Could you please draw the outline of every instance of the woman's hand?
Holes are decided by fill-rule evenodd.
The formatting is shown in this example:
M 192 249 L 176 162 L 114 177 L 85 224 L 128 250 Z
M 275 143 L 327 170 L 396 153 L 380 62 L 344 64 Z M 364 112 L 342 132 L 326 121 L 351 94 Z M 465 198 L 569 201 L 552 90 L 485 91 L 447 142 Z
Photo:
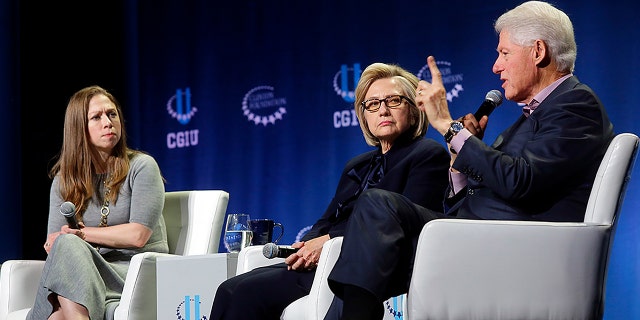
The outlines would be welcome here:
M 84 227 L 84 225 L 81 221 L 79 224 L 80 229 L 75 229 L 71 228 L 67 225 L 62 225 L 60 233 L 63 234 L 74 234 L 84 240 L 85 240 L 86 236 L 84 232 L 82 230 Z
M 299 250 L 285 259 L 285 262 L 288 266 L 288 270 L 303 270 L 305 269 L 310 270 L 316 267 L 318 263 L 322 249 L 323 244 L 330 238 L 328 234 L 303 242 L 297 242 L 291 245 Z
M 67 225 L 62 226 L 59 232 L 55 232 L 48 235 L 46 240 L 43 246 L 48 255 L 53 244 L 57 238 L 60 234 L 74 234 L 84 240 L 85 240 L 86 236 L 84 232 L 81 229 L 84 228 L 84 224 L 81 221 L 79 224 L 80 229 L 72 229 Z
M 47 238 L 43 246 L 47 254 L 49 254 L 50 251 L 53 244 L 56 239 L 61 233 L 62 232 L 55 232 L 50 234 L 49 235 L 48 233 Z

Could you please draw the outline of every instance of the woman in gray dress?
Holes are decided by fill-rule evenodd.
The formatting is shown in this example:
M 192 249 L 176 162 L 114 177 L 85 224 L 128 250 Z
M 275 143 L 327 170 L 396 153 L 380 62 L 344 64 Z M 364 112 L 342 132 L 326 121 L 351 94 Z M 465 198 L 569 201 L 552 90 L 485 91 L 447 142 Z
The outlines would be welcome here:
M 53 180 L 50 193 L 50 205 L 48 223 L 48 233 L 44 246 L 48 256 L 46 260 L 34 306 L 29 312 L 28 319 L 95 319 L 112 318 L 112 314 L 119 301 L 131 257 L 137 253 L 147 251 L 168 252 L 165 227 L 162 213 L 164 202 L 164 182 L 157 163 L 151 156 L 127 147 L 121 108 L 113 96 L 101 87 L 92 86 L 80 90 L 70 98 L 65 114 L 63 143 L 59 157 L 50 173 Z M 62 213 L 66 210 L 74 212 L 79 225 L 77 229 L 71 228 Z

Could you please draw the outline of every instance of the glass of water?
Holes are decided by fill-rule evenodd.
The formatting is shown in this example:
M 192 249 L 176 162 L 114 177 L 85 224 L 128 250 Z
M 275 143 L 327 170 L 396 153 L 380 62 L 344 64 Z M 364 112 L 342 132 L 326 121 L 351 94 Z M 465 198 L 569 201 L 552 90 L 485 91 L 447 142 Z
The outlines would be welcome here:
M 252 238 L 252 232 L 249 223 L 250 218 L 249 214 L 232 213 L 228 215 L 225 228 L 224 241 L 225 247 L 228 252 L 239 252 L 241 249 L 250 245 Z

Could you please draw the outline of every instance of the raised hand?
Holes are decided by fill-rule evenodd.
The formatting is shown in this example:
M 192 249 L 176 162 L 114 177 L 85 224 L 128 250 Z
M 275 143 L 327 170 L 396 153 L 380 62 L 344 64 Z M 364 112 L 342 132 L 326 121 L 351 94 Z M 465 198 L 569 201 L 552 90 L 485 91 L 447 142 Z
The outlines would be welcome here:
M 442 80 L 442 75 L 438 68 L 434 56 L 428 56 L 427 61 L 432 77 L 432 82 L 430 83 L 424 80 L 421 80 L 418 85 L 416 99 L 417 106 L 426 113 L 428 120 L 432 127 L 440 133 L 444 135 L 450 126 L 451 121 L 453 121 L 448 108 L 448 104 L 446 98 L 446 92 Z

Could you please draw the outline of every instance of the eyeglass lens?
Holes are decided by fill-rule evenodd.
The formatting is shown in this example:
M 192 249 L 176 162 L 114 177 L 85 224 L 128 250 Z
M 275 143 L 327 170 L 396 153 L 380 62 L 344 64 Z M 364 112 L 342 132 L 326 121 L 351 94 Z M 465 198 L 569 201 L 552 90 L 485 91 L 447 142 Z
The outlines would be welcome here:
M 380 107 L 383 101 L 388 108 L 392 108 L 400 106 L 402 102 L 403 96 L 397 95 L 393 95 L 395 96 L 390 96 L 383 99 L 370 99 L 363 102 L 364 108 L 368 111 L 373 112 L 377 111 Z

